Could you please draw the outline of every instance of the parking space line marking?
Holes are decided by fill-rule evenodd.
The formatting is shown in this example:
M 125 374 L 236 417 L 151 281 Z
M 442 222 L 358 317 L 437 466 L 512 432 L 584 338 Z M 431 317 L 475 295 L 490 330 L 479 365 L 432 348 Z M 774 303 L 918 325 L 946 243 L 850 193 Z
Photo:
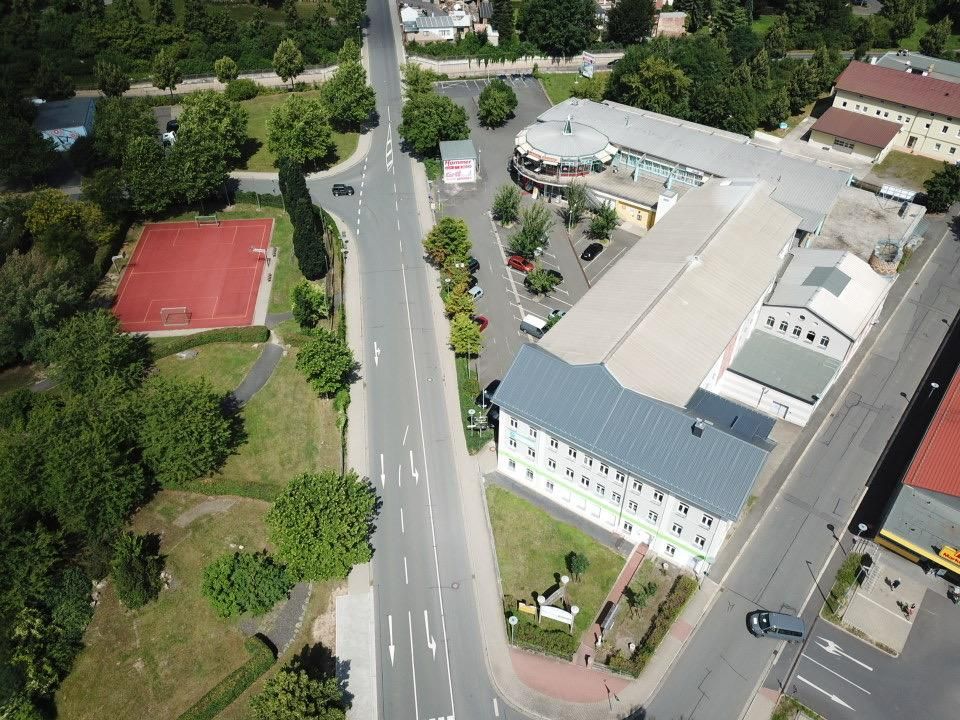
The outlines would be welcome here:
M 807 659 L 841 679 L 870 696 L 872 693 L 864 688 L 836 672 L 830 668 L 804 653 L 801 656 Z
M 880 604 L 863 594 L 858 593 L 861 599 L 867 600 L 869 602 L 905 623 L 909 625 L 911 624 L 909 620 L 905 619 L 900 613 L 896 613 Z

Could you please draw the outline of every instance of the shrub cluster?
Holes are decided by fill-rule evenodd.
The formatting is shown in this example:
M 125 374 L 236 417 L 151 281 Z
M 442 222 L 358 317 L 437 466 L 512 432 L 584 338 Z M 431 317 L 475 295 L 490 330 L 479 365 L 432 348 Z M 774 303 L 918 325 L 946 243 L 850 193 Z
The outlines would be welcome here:
M 236 553 L 222 555 L 204 570 L 202 592 L 220 617 L 228 617 L 249 611 L 256 616 L 266 612 L 287 595 L 293 584 L 283 566 L 276 563 L 267 551 L 256 553 Z
M 177 336 L 151 339 L 151 348 L 154 359 L 158 359 L 172 355 L 185 350 L 213 343 L 261 343 L 269 340 L 269 330 L 264 326 L 239 327 L 214 329 L 189 335 Z
M 280 188 L 293 228 L 293 247 L 301 271 L 308 280 L 315 280 L 323 277 L 328 272 L 329 262 L 323 236 L 323 220 L 319 210 L 313 203 L 306 185 L 303 167 L 289 160 L 280 160 L 279 165 L 279 180 Z
M 547 629 L 528 620 L 522 618 L 514 628 L 514 642 L 519 646 L 524 646 L 569 660 L 579 646 L 579 637 L 561 629 Z
M 243 101 L 251 99 L 257 96 L 260 88 L 256 82 L 248 78 L 239 78 L 229 81 L 226 85 L 224 92 L 227 98 L 233 101 Z
M 180 716 L 178 720 L 211 720 L 237 699 L 251 685 L 272 666 L 275 661 L 274 650 L 258 636 L 251 636 L 245 642 L 245 647 L 250 656 L 246 662 L 222 680 Z

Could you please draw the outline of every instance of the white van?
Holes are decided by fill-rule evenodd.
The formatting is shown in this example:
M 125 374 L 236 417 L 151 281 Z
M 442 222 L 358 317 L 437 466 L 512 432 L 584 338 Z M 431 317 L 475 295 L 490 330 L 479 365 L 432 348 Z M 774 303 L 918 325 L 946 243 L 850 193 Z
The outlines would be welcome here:
M 542 338 L 546 331 L 547 321 L 534 315 L 529 314 L 524 316 L 520 324 L 520 330 L 536 338 Z
M 484 290 L 478 285 L 473 286 L 475 287 L 470 288 L 467 292 L 475 301 L 481 299 L 484 295 Z

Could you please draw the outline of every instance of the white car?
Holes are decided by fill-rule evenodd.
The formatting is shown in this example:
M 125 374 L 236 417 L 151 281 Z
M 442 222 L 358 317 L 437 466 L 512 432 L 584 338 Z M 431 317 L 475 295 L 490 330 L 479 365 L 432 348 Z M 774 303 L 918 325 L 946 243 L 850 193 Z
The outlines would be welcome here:
M 170 119 L 166 125 L 166 132 L 163 133 L 162 137 L 162 141 L 165 146 L 173 145 L 176 141 L 176 134 L 179 128 L 179 122 L 175 119 Z

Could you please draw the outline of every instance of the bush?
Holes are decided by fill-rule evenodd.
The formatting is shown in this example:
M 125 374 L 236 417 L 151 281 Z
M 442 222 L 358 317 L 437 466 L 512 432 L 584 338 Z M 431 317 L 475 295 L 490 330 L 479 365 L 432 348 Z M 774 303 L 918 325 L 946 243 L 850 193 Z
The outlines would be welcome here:
M 224 91 L 225 96 L 232 101 L 242 101 L 251 99 L 255 97 L 259 94 L 259 87 L 257 83 L 251 79 L 245 78 L 239 78 L 228 82 Z
M 864 555 L 857 553 L 850 553 L 843 562 L 837 572 L 834 584 L 830 592 L 824 610 L 831 618 L 839 612 L 850 589 L 856 582 L 861 568 Z
M 190 708 L 179 716 L 179 720 L 211 720 L 237 699 L 248 688 L 274 664 L 275 658 L 273 649 L 259 636 L 251 636 L 245 642 L 245 647 L 250 657 L 246 662 L 218 683 Z
M 279 565 L 265 551 L 258 553 L 236 553 L 221 556 L 204 570 L 202 592 L 220 617 L 228 617 L 249 611 L 254 615 L 260 615 L 268 611 L 278 602 L 286 597 L 293 584 L 283 566 Z
M 152 352 L 155 360 L 172 355 L 185 350 L 213 343 L 258 343 L 267 342 L 270 337 L 269 329 L 264 326 L 249 326 L 245 327 L 221 328 L 188 335 L 160 338 L 151 338 L 150 343 Z
M 569 660 L 579 647 L 579 637 L 561 629 L 547 629 L 521 617 L 513 632 L 515 644 L 537 650 Z M 508 627 L 508 635 L 510 631 Z
M 308 280 L 303 280 L 294 287 L 291 296 L 293 317 L 302 328 L 313 328 L 317 326 L 320 320 L 329 317 L 329 303 L 324 290 Z
M 349 346 L 335 334 L 322 328 L 317 328 L 309 342 L 304 345 L 298 353 L 295 367 L 302 372 L 312 387 L 319 395 L 327 397 L 333 396 L 339 389 L 347 385 L 355 364 L 355 359 Z
M 119 536 L 115 544 L 111 572 L 116 593 L 121 602 L 129 609 L 138 609 L 157 597 L 161 588 L 160 574 L 163 568 L 163 559 L 148 549 L 148 537 L 127 532 Z

